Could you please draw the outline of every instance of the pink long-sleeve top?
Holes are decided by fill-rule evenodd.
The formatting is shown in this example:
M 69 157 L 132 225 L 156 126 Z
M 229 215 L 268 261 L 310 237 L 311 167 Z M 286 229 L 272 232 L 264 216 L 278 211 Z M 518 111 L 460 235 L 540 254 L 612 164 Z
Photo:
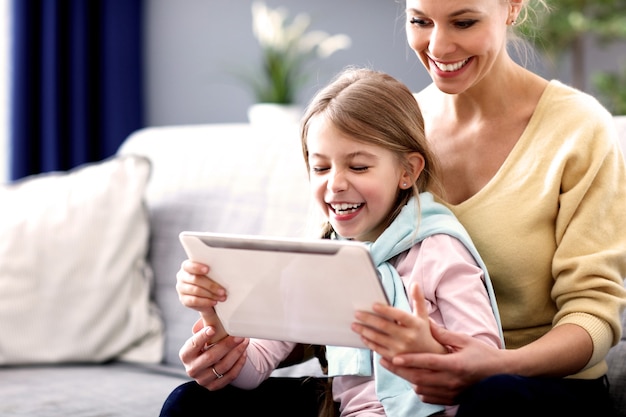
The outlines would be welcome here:
M 410 249 L 394 258 L 391 262 L 398 272 L 406 288 L 413 284 L 420 285 L 425 298 L 430 317 L 439 325 L 456 332 L 467 334 L 495 347 L 500 347 L 499 331 L 484 284 L 482 270 L 477 265 L 472 256 L 461 242 L 449 235 L 439 234 L 427 238 Z M 340 376 L 333 379 L 333 400 L 340 402 L 341 417 L 355 416 L 364 417 L 385 415 L 383 408 L 376 395 L 373 376 Z M 240 388 L 249 389 L 256 387 L 267 378 L 280 362 L 287 357 L 295 345 L 294 343 L 255 339 L 251 339 L 247 352 L 247 361 L 239 375 L 232 384 Z

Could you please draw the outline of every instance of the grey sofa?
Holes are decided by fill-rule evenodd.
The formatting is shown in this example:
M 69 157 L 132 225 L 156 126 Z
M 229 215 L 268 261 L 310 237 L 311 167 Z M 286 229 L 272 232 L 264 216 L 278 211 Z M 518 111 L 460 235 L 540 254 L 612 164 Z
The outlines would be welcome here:
M 205 230 L 285 236 L 301 236 L 306 234 L 309 209 L 308 186 L 296 126 L 272 129 L 241 124 L 205 125 L 146 128 L 131 135 L 119 150 L 118 159 L 141 155 L 151 162 L 151 174 L 143 194 L 149 229 L 146 239 L 144 277 L 150 285 L 148 307 L 152 313 L 156 312 L 161 326 L 152 329 L 136 345 L 148 345 L 145 356 L 122 349 L 122 354 L 105 357 L 69 357 L 53 359 L 40 358 L 32 363 L 6 361 L 0 368 L 0 417 L 31 416 L 43 417 L 102 416 L 156 416 L 167 394 L 176 386 L 188 380 L 178 357 L 178 350 L 191 333 L 191 327 L 198 314 L 181 306 L 174 289 L 175 275 L 185 257 L 177 235 L 184 230 Z M 626 416 L 626 340 L 622 339 L 609 355 L 609 375 L 613 395 L 622 415 Z M 314 362 L 303 366 L 279 371 L 276 375 L 293 375 L 320 371 Z M 626 117 L 616 118 L 621 134 L 622 144 L 626 146 Z M 59 346 L 78 343 L 81 333 L 76 331 L 74 338 L 60 340 Z M 103 319 L 113 312 L 106 308 L 98 313 Z M 32 317 L 32 320 L 45 321 L 47 317 Z M 41 340 L 39 346 L 52 342 Z M 13 337 L 1 333 L 0 338 Z M 0 340 L 0 359 L 3 354 Z

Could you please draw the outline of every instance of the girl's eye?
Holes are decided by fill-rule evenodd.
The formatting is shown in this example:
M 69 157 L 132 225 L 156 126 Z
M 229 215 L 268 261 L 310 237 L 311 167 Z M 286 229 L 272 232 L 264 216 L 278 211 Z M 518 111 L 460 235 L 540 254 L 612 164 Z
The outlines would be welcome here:
M 350 168 L 354 171 L 360 172 L 367 171 L 368 167 L 366 166 L 354 166 Z
M 312 172 L 316 173 L 320 173 L 324 172 L 329 169 L 325 167 L 313 167 L 311 168 Z

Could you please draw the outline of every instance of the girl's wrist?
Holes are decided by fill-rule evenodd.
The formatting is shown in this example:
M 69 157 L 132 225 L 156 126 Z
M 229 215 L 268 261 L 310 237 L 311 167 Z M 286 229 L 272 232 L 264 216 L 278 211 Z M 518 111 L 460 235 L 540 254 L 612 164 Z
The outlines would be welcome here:
M 215 333 L 211 340 L 211 343 L 215 343 L 220 340 L 224 338 L 228 335 L 217 315 L 214 309 L 212 309 L 209 311 L 200 313 L 202 322 L 204 327 L 210 326 L 214 329 Z

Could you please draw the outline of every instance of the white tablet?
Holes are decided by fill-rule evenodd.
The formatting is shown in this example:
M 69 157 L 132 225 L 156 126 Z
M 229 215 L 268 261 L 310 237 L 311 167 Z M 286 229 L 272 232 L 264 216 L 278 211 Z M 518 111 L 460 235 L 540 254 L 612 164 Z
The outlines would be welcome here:
M 210 265 L 209 276 L 227 290 L 227 300 L 217 304 L 216 311 L 228 333 L 235 336 L 259 338 L 312 344 L 357 347 L 364 347 L 359 336 L 350 329 L 356 309 L 370 311 L 374 303 L 389 303 L 367 247 L 360 242 L 319 239 L 311 240 L 184 231 L 180 235 L 180 240 L 190 260 Z

